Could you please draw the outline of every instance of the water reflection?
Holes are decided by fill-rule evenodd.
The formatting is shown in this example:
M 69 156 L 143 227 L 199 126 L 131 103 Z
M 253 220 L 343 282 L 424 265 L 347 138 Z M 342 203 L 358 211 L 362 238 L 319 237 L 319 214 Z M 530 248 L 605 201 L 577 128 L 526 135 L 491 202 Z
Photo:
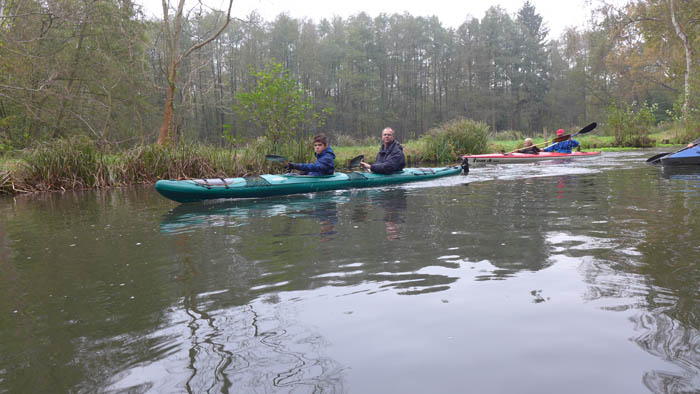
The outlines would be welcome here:
M 107 388 L 109 392 L 153 392 L 222 393 L 249 393 L 308 392 L 345 393 L 345 367 L 325 354 L 329 343 L 321 334 L 296 320 L 294 308 L 273 297 L 254 301 L 246 305 L 222 309 L 212 308 L 219 300 L 228 296 L 229 290 L 186 296 L 182 304 L 172 309 L 166 326 L 154 336 L 171 337 L 172 344 L 178 344 L 177 350 L 161 363 L 147 362 L 140 363 L 122 371 L 114 377 Z
M 178 233 L 194 231 L 199 228 L 220 227 L 234 227 L 247 225 L 251 219 L 260 218 L 268 218 L 276 216 L 285 216 L 291 218 L 302 218 L 309 217 L 317 219 L 321 226 L 320 236 L 331 236 L 336 233 L 337 217 L 337 204 L 346 204 L 349 200 L 348 196 L 328 193 L 321 193 L 316 195 L 312 194 L 263 199 L 235 200 L 223 200 L 212 203 L 188 204 L 179 205 L 167 213 L 161 222 L 161 233 Z
M 670 361 L 679 367 L 681 372 L 674 372 L 666 370 L 654 370 L 645 372 L 643 378 L 644 385 L 653 393 L 663 394 L 668 393 L 697 393 L 700 386 L 700 331 L 673 319 L 666 315 L 662 309 L 638 314 L 631 319 L 634 324 L 635 331 L 641 332 L 639 336 L 632 338 L 638 345 L 649 353 L 661 359 Z
M 697 393 L 700 385 L 700 297 L 698 290 L 700 279 L 700 259 L 696 258 L 700 248 L 697 241 L 700 237 L 700 223 L 698 219 L 697 169 L 663 169 L 651 168 L 646 176 L 657 180 L 655 171 L 661 171 L 662 177 L 656 182 L 645 183 L 642 179 L 628 176 L 619 178 L 626 185 L 606 192 L 610 199 L 607 220 L 594 223 L 579 236 L 560 235 L 559 239 L 574 244 L 576 249 L 590 256 L 590 261 L 582 271 L 589 286 L 586 298 L 590 300 L 607 300 L 604 309 L 614 311 L 636 311 L 630 318 L 635 334 L 631 339 L 644 351 L 676 367 L 643 371 L 643 383 L 651 393 Z
M 426 189 L 403 187 L 176 206 L 150 190 L 127 189 L 74 195 L 52 195 L 30 202 L 0 201 L 0 392 L 381 392 L 401 384 L 400 392 L 540 392 L 691 393 L 700 389 L 700 336 L 698 187 L 693 173 L 667 173 L 661 168 L 644 165 L 645 155 L 622 162 L 594 162 L 613 168 L 599 171 L 562 172 L 555 165 L 499 170 L 498 176 L 462 185 Z
M 247 294 L 251 297 L 271 291 L 310 289 L 328 285 L 339 286 L 350 286 L 363 283 L 380 283 L 383 289 L 400 288 L 403 294 L 415 294 L 444 290 L 457 279 L 425 268 L 432 266 L 457 268 L 460 264 L 441 257 L 444 253 L 421 244 L 433 244 L 431 227 L 425 224 L 437 221 L 432 208 L 412 214 L 412 225 L 408 223 L 406 212 L 409 207 L 409 191 L 401 189 L 374 189 L 331 194 L 324 193 L 283 198 L 225 202 L 211 205 L 189 204 L 178 206 L 163 217 L 160 228 L 162 233 L 180 236 L 191 233 L 189 251 L 214 247 L 227 251 L 222 260 L 233 257 L 238 273 L 239 294 Z M 228 241 L 225 246 L 212 246 L 209 239 L 225 233 Z M 379 227 L 383 235 L 379 238 Z
M 386 237 L 390 241 L 400 239 L 403 225 L 406 221 L 406 212 L 408 204 L 407 190 L 402 189 L 395 189 L 391 190 L 379 191 L 365 193 L 356 197 L 352 207 L 351 220 L 358 225 L 362 225 L 368 222 L 370 210 L 375 206 L 381 208 Z
M 700 187 L 700 166 L 695 165 L 693 166 L 660 166 L 660 170 L 663 177 L 667 179 L 686 181 L 690 181 L 687 185 L 694 188 Z
M 395 193 L 382 195 L 385 197 L 383 198 L 379 198 L 377 201 L 384 210 L 384 215 L 383 219 L 385 224 L 386 232 L 386 238 L 389 240 L 400 240 L 401 228 L 405 222 L 405 214 L 407 207 L 406 191 L 402 189 L 398 189 Z

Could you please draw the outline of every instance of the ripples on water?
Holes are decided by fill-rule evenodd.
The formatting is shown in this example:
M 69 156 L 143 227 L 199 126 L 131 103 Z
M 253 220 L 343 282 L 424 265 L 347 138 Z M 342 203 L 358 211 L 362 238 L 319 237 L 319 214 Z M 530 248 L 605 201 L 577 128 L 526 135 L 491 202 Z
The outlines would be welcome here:
M 700 172 L 643 165 L 646 153 L 604 153 L 601 158 L 569 163 L 473 167 L 469 175 L 391 188 L 323 193 L 278 198 L 177 205 L 161 199 L 150 188 L 58 195 L 32 199 L 8 200 L 1 204 L 0 251 L 0 391 L 61 392 L 203 392 L 328 393 L 441 392 L 691 393 L 700 391 L 698 288 L 700 282 L 697 210 Z

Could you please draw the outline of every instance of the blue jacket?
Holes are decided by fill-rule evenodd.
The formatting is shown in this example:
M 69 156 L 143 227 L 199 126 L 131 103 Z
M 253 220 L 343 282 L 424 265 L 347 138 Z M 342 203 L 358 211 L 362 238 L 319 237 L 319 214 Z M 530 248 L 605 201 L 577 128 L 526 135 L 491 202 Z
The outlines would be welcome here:
M 555 144 L 549 146 L 544 149 L 545 153 L 546 152 L 572 153 L 572 149 L 573 149 L 579 146 L 579 143 L 573 139 L 562 141 Z
M 298 164 L 290 163 L 291 168 L 299 170 L 306 173 L 305 175 L 319 176 L 320 175 L 332 175 L 334 172 L 334 165 L 335 155 L 330 146 L 329 146 L 319 154 L 314 153 L 317 162 L 308 164 Z
M 375 163 L 371 165 L 371 171 L 375 173 L 384 174 L 389 174 L 403 170 L 405 166 L 405 159 L 402 146 L 395 140 L 386 148 L 383 143 L 377 156 Z

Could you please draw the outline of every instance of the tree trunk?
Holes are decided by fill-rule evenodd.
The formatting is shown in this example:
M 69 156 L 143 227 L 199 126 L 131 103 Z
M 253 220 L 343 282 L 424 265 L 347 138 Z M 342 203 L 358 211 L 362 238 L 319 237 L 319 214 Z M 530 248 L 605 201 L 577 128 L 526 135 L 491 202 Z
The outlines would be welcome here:
M 162 123 L 159 132 L 158 143 L 162 145 L 168 144 L 174 142 L 176 125 L 176 115 L 174 109 L 174 97 L 177 84 L 177 69 L 181 61 L 185 58 L 192 52 L 206 45 L 220 35 L 229 23 L 233 0 L 229 0 L 228 9 L 224 22 L 220 28 L 207 38 L 192 45 L 181 56 L 179 48 L 182 25 L 183 11 L 185 0 L 178 0 L 178 6 L 174 16 L 172 29 L 171 29 L 168 12 L 168 0 L 162 0 L 163 16 L 163 31 L 166 36 L 167 56 L 168 66 L 167 70 L 168 76 L 168 82 L 167 93 Z
M 175 91 L 176 71 L 175 65 L 173 63 L 171 74 L 168 79 L 168 86 L 162 123 L 160 128 L 158 140 L 158 144 L 163 145 L 173 142 L 174 128 L 174 103 L 173 105 Z
M 686 66 L 684 78 L 684 93 L 683 116 L 684 120 L 687 120 L 689 107 L 690 89 L 690 76 L 692 60 L 690 44 L 686 35 L 683 30 L 682 26 L 678 22 L 675 17 L 674 4 L 674 0 L 669 0 L 671 20 L 676 33 L 682 42 L 685 52 L 686 62 Z

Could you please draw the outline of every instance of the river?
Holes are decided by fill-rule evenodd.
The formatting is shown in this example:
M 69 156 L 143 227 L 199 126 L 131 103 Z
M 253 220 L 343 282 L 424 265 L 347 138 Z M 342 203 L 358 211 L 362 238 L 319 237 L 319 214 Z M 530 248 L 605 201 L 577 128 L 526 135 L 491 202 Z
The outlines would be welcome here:
M 657 151 L 608 153 L 582 161 L 473 167 L 469 174 L 402 186 L 263 199 L 183 204 L 165 200 L 150 187 L 45 194 L 0 198 L 0 393 L 673 393 L 700 393 L 700 221 L 700 168 L 669 170 L 643 162 Z

